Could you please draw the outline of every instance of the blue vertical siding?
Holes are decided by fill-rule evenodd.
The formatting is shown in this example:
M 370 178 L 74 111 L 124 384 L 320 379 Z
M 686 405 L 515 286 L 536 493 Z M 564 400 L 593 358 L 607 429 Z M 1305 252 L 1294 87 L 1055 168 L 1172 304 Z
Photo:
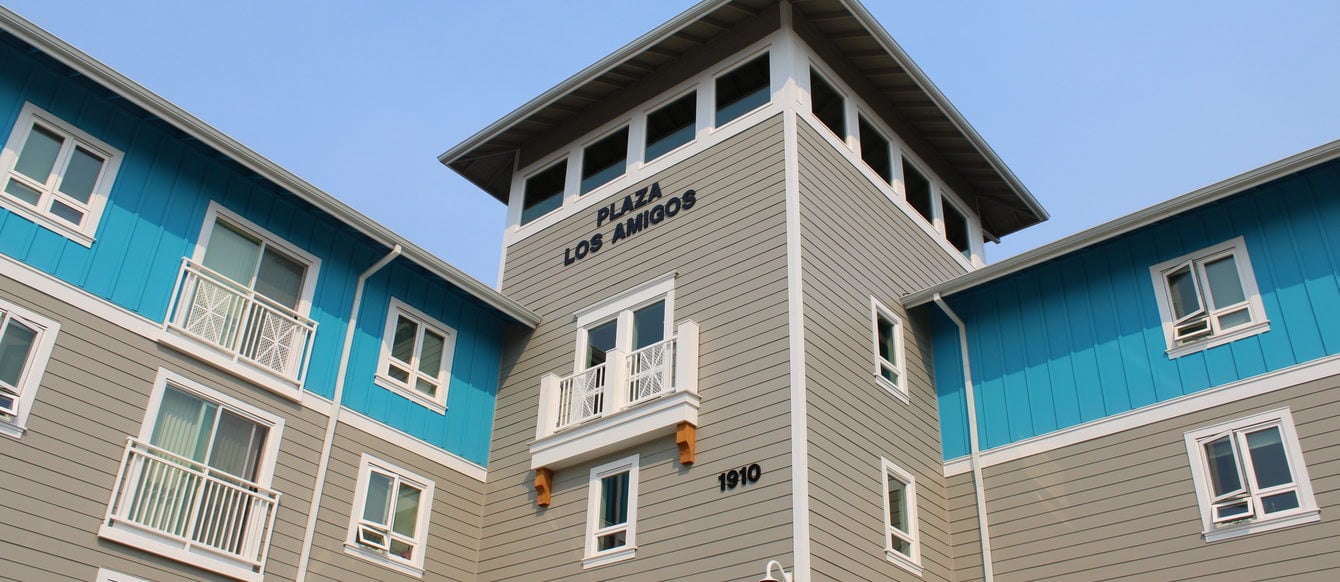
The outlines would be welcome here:
M 987 449 L 1340 353 L 1340 211 L 1340 162 L 1329 162 L 952 296 L 945 299 L 965 321 L 979 408 L 979 438 Z M 1244 237 L 1270 327 L 1268 332 L 1173 359 L 1168 359 L 1149 266 L 1237 237 Z M 935 368 L 945 459 L 967 454 L 966 422 L 956 330 L 946 318 L 933 319 Z

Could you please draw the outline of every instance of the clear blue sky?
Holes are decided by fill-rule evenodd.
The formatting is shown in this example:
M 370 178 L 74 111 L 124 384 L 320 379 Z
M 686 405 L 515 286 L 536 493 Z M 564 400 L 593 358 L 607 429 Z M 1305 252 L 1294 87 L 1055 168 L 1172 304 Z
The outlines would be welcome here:
M 435 156 L 547 89 L 693 4 L 690 0 L 443 1 L 360 3 L 345 0 L 280 2 L 248 0 L 225 3 L 149 1 L 9 0 L 10 8 L 487 283 L 495 282 L 505 208 L 437 162 Z M 1340 137 L 1340 2 L 1127 2 L 1105 1 L 921 2 L 870 0 L 867 6 L 1052 214 L 1051 220 L 986 248 L 994 261 Z

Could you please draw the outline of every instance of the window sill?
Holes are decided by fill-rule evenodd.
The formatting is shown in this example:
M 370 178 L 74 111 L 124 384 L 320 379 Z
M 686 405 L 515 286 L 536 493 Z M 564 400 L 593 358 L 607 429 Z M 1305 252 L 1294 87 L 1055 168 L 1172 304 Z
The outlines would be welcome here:
M 179 543 L 165 536 L 121 522 L 111 524 L 104 522 L 98 530 L 98 537 L 183 563 L 197 568 L 248 582 L 261 582 L 263 578 L 263 571 L 259 571 L 244 562 L 231 560 L 221 555 L 203 550 L 195 551 L 185 548 Z
M 26 428 L 18 425 L 9 420 L 0 420 L 0 436 L 4 436 L 16 439 L 20 439 L 26 431 Z
M 381 375 L 374 376 L 374 384 L 380 387 L 388 390 L 409 400 L 414 403 L 433 411 L 444 416 L 447 409 L 446 404 L 430 400 L 424 397 L 389 378 Z
M 887 560 L 904 569 L 905 569 L 919 577 L 923 575 L 923 567 L 904 554 L 894 550 L 886 548 L 885 555 Z
M 898 386 L 881 375 L 874 375 L 877 384 L 892 395 L 896 397 L 905 404 L 910 404 L 910 399 L 907 388 Z
M 1169 348 L 1166 352 L 1168 358 L 1173 359 L 1208 349 L 1269 331 L 1269 321 L 1262 321 L 1218 335 L 1196 341 L 1192 343 Z
M 360 546 L 346 542 L 344 545 L 345 553 L 365 561 L 388 568 L 413 577 L 422 578 L 424 574 L 423 568 L 404 563 L 393 559 L 379 552 L 369 550 Z
M 45 215 L 27 206 L 23 203 L 12 199 L 5 195 L 0 195 L 0 206 L 40 226 L 85 247 L 91 247 L 95 241 L 94 237 L 72 228 L 68 227 Z M 86 216 L 85 221 L 93 220 L 91 216 Z
M 602 554 L 588 557 L 583 560 L 583 569 L 590 569 L 631 559 L 635 557 L 636 546 L 628 546 L 616 550 L 612 550 Z
M 1306 524 L 1320 520 L 1320 512 L 1317 508 L 1284 516 L 1271 518 L 1235 525 L 1223 527 L 1203 532 L 1205 542 L 1215 542 L 1280 529 Z

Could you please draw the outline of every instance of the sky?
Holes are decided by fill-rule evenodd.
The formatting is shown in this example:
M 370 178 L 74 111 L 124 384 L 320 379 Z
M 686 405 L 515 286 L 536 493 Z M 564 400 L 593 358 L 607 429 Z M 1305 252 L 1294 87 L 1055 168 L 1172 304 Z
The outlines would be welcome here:
M 224 3 L 153 0 L 6 0 L 6 6 L 487 284 L 496 282 L 506 212 L 503 205 L 436 161 L 436 156 L 582 69 L 694 4 L 691 0 L 534 0 L 353 2 L 348 0 L 240 0 Z M 1306 0 L 1265 3 L 1238 1 L 1093 1 L 1043 0 L 928 2 L 868 0 L 866 6 L 1051 214 L 1051 220 L 987 245 L 988 260 L 994 262 L 1340 137 L 1340 33 L 1340 1 Z

